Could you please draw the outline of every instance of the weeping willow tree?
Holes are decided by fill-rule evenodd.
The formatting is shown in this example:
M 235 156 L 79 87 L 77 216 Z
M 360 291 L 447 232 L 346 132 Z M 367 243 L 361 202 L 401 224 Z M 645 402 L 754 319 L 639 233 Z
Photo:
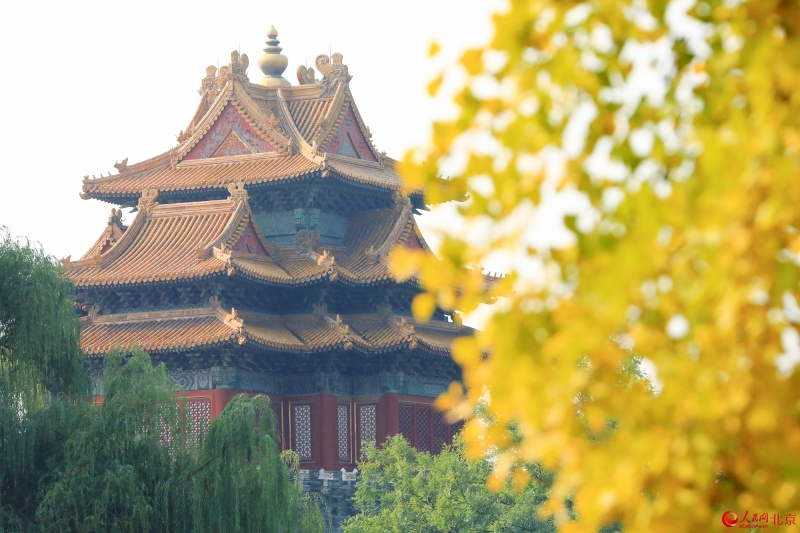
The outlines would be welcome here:
M 25 531 L 33 521 L 40 494 L 51 473 L 59 467 L 63 458 L 63 445 L 75 411 L 72 406 L 76 398 L 88 396 L 89 384 L 79 346 L 79 323 L 72 306 L 73 287 L 53 258 L 44 253 L 40 247 L 12 238 L 6 229 L 0 225 L 0 530 Z
M 194 508 L 194 521 L 198 532 L 218 533 L 245 531 L 323 531 L 323 521 L 316 504 L 306 495 L 302 495 L 298 474 L 299 458 L 293 451 L 279 456 L 275 438 L 276 432 L 275 418 L 266 396 L 249 397 L 240 394 L 230 402 L 221 416 L 213 422 L 201 448 L 193 482 L 195 501 L 202 503 Z M 288 465 L 294 473 L 290 481 Z
M 88 393 L 88 382 L 79 345 L 80 327 L 73 308 L 73 286 L 54 259 L 37 246 L 12 239 L 6 228 L 0 226 L 0 381 L 3 385 L 3 392 L 17 399 L 26 410 L 41 406 L 45 398 L 55 395 L 79 396 Z
M 279 454 L 274 417 L 267 397 L 236 397 L 210 426 L 205 439 L 195 439 L 184 397 L 179 395 L 163 364 L 154 368 L 147 353 L 135 348 L 129 355 L 114 351 L 106 357 L 104 402 L 96 407 L 90 400 L 89 381 L 79 343 L 80 325 L 72 307 L 73 288 L 60 266 L 38 247 L 12 238 L 4 228 L 0 228 L 0 533 L 79 532 L 212 532 L 229 533 L 262 532 L 291 533 L 322 532 L 324 523 L 318 509 L 300 490 L 296 456 Z
M 188 532 L 203 533 L 278 532 L 282 533 L 323 531 L 323 522 L 318 509 L 301 491 L 297 476 L 291 477 L 287 457 L 281 456 L 276 439 L 275 419 L 266 396 L 237 396 L 210 426 L 206 437 L 200 442 L 194 439 L 184 399 L 176 392 L 163 364 L 153 367 L 146 352 L 136 349 L 126 361 L 119 352 L 111 352 L 106 358 L 104 402 L 100 407 L 85 409 L 66 445 L 64 468 L 47 492 L 38 509 L 37 518 L 42 532 Z

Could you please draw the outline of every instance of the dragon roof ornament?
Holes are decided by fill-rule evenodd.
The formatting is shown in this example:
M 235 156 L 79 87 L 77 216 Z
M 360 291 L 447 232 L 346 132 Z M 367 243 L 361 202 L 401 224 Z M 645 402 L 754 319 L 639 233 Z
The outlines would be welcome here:
M 154 207 L 158 204 L 157 200 L 158 196 L 158 189 L 143 189 L 142 193 L 137 205 L 137 210 L 145 213 L 149 213 L 152 209 Z
M 316 66 L 319 72 L 323 75 L 323 79 L 318 81 L 313 81 L 321 89 L 321 96 L 328 96 L 334 92 L 339 82 L 347 83 L 353 78 L 349 73 L 347 65 L 342 63 L 343 55 L 337 52 L 329 56 L 325 54 L 318 55 L 315 61 Z M 311 80 L 313 80 L 313 69 L 309 69 L 311 76 Z
M 236 182 L 234 183 L 230 183 L 227 187 L 228 192 L 229 190 L 230 195 L 228 199 L 232 202 L 237 203 L 242 202 L 247 203 L 249 196 L 247 191 L 244 186 L 244 182 Z

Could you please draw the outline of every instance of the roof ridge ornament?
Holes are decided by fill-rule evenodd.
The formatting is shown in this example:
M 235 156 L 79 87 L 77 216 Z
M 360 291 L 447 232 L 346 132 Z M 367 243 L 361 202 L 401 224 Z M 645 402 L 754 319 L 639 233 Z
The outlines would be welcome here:
M 122 226 L 122 210 L 118 209 L 112 208 L 110 216 L 108 220 L 108 225 L 110 226 L 116 224 Z
M 249 59 L 246 53 L 240 55 L 238 51 L 235 50 L 231 52 L 231 73 L 233 78 L 238 80 L 243 83 L 245 83 L 250 80 L 247 76 L 247 69 L 249 66 Z
M 315 72 L 313 67 L 306 68 L 303 64 L 297 68 L 297 76 L 299 84 L 302 85 L 314 84 L 317 80 L 315 78 Z
M 234 335 L 238 336 L 237 340 L 239 345 L 244 345 L 247 341 L 244 328 L 244 322 L 242 318 L 238 316 L 235 309 L 231 307 L 230 313 L 225 312 L 224 309 L 218 308 L 223 315 L 223 323 L 234 330 Z M 218 309 L 212 307 L 215 311 Z
M 404 317 L 401 318 L 398 325 L 407 335 L 408 346 L 411 350 L 415 349 L 418 345 L 417 338 L 414 326 L 407 323 Z M 395 322 L 397 322 L 395 317 Z
M 230 183 L 227 188 L 230 194 L 228 199 L 232 202 L 237 203 L 243 202 L 247 204 L 249 196 L 247 191 L 244 186 L 244 182 L 238 182 L 234 183 Z
M 349 325 L 345 324 L 342 319 L 337 313 L 335 321 L 332 325 L 335 329 L 339 331 L 342 336 L 343 346 L 343 350 L 350 350 L 353 346 L 352 337 Z M 330 317 L 329 320 L 334 321 Z
M 406 208 L 411 206 L 411 202 L 407 195 L 403 192 L 399 190 L 396 190 L 392 192 L 393 209 L 396 211 L 401 212 Z
M 249 57 L 245 54 L 240 54 L 237 50 L 231 51 L 231 63 L 219 68 L 219 75 L 214 81 L 214 92 L 213 96 L 216 97 L 218 93 L 227 82 L 232 79 L 246 84 L 249 80 L 246 73 L 249 65 Z M 207 67 L 207 71 L 210 71 L 210 67 Z
M 150 213 L 153 207 L 157 206 L 158 190 L 156 189 L 142 189 L 142 195 L 139 200 L 137 206 L 137 210 L 146 213 Z
M 280 41 L 277 39 L 278 33 L 274 26 L 270 26 L 267 34 L 268 40 L 266 41 L 267 47 L 263 49 L 265 53 L 258 61 L 259 67 L 266 76 L 259 81 L 260 85 L 267 87 L 278 87 L 291 86 L 290 82 L 281 76 L 288 66 L 288 58 L 280 53 L 282 49 L 279 45 Z
M 200 94 L 207 92 L 213 89 L 215 85 L 215 81 L 217 76 L 217 67 L 213 65 L 206 66 L 206 76 L 201 81 L 201 85 Z
M 90 306 L 86 305 L 82 306 L 83 311 L 87 312 L 87 319 L 90 323 L 94 321 L 99 316 L 101 309 L 99 305 L 96 303 Z
M 121 161 L 123 162 L 115 162 L 114 166 L 117 170 L 120 175 L 122 175 L 128 171 L 128 159 L 126 156 L 126 158 Z
M 322 255 L 318 255 L 316 259 L 317 264 L 324 267 L 329 268 L 335 265 L 335 257 L 329 254 L 327 250 L 324 250 Z
M 194 132 L 194 128 L 192 123 L 186 130 L 181 130 L 179 134 L 175 136 L 178 144 L 182 144 L 191 138 Z
M 352 79 L 352 75 L 349 75 L 348 67 L 342 63 L 343 55 L 337 52 L 329 56 L 325 54 L 318 55 L 315 61 L 318 70 L 323 75 L 323 79 L 316 82 L 317 86 L 321 88 L 321 96 L 328 96 L 334 91 L 339 81 L 347 83 Z
M 197 93 L 204 97 L 205 108 L 203 114 L 208 111 L 210 105 L 218 96 L 227 79 L 221 76 L 230 70 L 226 65 L 219 69 L 213 65 L 206 66 L 206 76 L 201 81 L 201 87 Z M 201 117 L 194 116 L 191 126 Z

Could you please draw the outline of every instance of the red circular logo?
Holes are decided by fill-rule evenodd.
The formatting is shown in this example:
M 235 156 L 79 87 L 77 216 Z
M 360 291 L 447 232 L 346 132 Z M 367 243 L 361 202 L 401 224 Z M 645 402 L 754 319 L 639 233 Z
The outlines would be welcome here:
M 727 527 L 734 527 L 738 520 L 738 516 L 731 511 L 726 511 L 722 516 L 722 523 Z

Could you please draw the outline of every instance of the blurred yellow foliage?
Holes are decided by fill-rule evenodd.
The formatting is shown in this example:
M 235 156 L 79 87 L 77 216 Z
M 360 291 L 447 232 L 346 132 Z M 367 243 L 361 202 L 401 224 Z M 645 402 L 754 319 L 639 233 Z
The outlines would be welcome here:
M 435 125 L 429 145 L 409 153 L 400 168 L 410 186 L 423 186 L 429 203 L 470 199 L 459 206 L 460 219 L 445 236 L 437 259 L 402 251 L 392 255 L 390 265 L 401 279 L 417 273 L 428 293 L 414 300 L 413 313 L 425 320 L 435 308 L 471 310 L 488 297 L 505 299 L 476 338 L 459 341 L 452 356 L 463 366 L 465 390 L 452 386 L 439 405 L 468 420 L 463 434 L 471 456 L 497 452 L 495 486 L 508 475 L 520 487 L 526 480 L 516 466 L 537 461 L 558 472 L 545 511 L 555 514 L 561 531 L 596 532 L 601 525 L 620 521 L 626 532 L 716 531 L 723 511 L 788 514 L 800 511 L 800 344 L 797 295 L 800 232 L 800 7 L 796 2 L 710 0 L 703 2 L 510 0 L 507 12 L 494 15 L 495 37 L 484 49 L 468 50 L 453 68 L 466 70 L 467 81 L 455 97 L 460 116 Z M 557 251 L 534 244 L 528 230 L 539 205 L 560 190 L 582 195 L 591 216 L 564 219 L 575 238 Z M 496 257 L 513 257 L 507 275 L 486 294 L 474 269 Z M 623 367 L 635 352 L 656 370 L 660 391 L 626 379 Z M 466 164 L 443 180 L 439 167 L 459 153 Z M 485 399 L 493 427 L 472 414 Z M 481 223 L 487 239 L 477 243 L 469 231 Z M 543 282 L 531 281 L 533 263 L 541 266 Z M 573 520 L 564 504 L 569 497 L 575 504 Z

